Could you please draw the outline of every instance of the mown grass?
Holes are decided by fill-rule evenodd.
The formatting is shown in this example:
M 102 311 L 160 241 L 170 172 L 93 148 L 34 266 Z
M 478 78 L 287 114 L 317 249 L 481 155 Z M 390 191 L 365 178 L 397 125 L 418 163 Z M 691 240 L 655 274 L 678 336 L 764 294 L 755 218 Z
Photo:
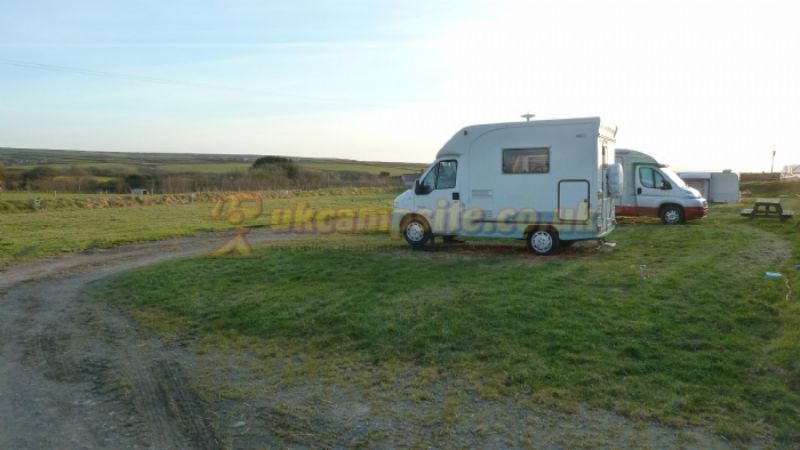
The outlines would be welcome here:
M 746 440 L 768 435 L 790 443 L 800 439 L 800 316 L 797 293 L 787 299 L 785 282 L 764 280 L 763 272 L 779 270 L 789 275 L 791 256 L 800 257 L 800 237 L 786 224 L 739 219 L 733 207 L 720 207 L 706 220 L 678 227 L 645 224 L 621 226 L 612 236 L 617 245 L 614 251 L 598 252 L 576 249 L 554 258 L 529 257 L 520 243 L 453 247 L 434 253 L 414 252 L 384 236 L 327 236 L 313 242 L 276 245 L 261 249 L 256 260 L 194 258 L 138 270 L 99 284 L 96 296 L 147 314 L 154 323 L 153 311 L 161 311 L 171 324 L 180 323 L 180 332 L 203 336 L 243 336 L 268 343 L 291 342 L 305 352 L 367 359 L 376 365 L 409 364 L 463 375 L 477 381 L 479 391 L 518 395 L 563 407 L 580 403 L 677 426 L 702 425 L 731 438 Z
M 30 212 L 0 213 L 0 267 L 16 262 L 42 257 L 97 248 L 105 248 L 130 243 L 164 239 L 208 231 L 220 231 L 232 229 L 235 225 L 221 217 L 212 215 L 215 195 L 203 196 L 204 201 L 183 201 L 157 203 L 159 197 L 133 199 L 129 196 L 113 196 L 73 195 L 62 199 L 59 207 Z M 287 209 L 301 203 L 307 204 L 309 208 L 347 211 L 353 208 L 387 211 L 396 192 L 384 189 L 336 189 L 317 191 L 295 192 L 284 198 L 269 198 L 270 192 L 259 193 L 264 199 L 262 213 L 247 218 L 240 225 L 246 227 L 258 227 L 271 225 L 271 213 L 276 209 Z M 103 207 L 108 200 L 120 202 L 120 207 Z M 253 203 L 241 205 L 244 210 L 254 211 Z

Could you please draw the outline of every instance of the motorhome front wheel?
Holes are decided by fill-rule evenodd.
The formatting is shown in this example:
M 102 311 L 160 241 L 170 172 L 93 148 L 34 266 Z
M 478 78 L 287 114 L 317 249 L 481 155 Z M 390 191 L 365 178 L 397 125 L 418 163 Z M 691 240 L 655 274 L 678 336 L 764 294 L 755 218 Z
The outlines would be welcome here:
M 674 205 L 670 205 L 663 208 L 661 216 L 664 223 L 670 225 L 679 224 L 683 222 L 683 212 L 681 207 Z
M 557 250 L 559 243 L 557 235 L 553 230 L 545 229 L 540 230 L 536 230 L 528 234 L 527 240 L 528 248 L 536 254 L 541 255 L 547 255 Z
M 404 237 L 409 244 L 413 246 L 423 246 L 430 238 L 430 232 L 426 224 L 419 219 L 413 218 L 408 221 L 404 229 Z

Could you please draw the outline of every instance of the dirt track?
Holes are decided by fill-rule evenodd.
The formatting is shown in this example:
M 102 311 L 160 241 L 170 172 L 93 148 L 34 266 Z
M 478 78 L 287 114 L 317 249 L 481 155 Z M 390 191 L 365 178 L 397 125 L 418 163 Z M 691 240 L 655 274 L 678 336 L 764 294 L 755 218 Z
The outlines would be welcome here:
M 83 300 L 82 293 L 88 283 L 114 273 L 175 258 L 210 252 L 222 245 L 230 236 L 223 234 L 206 234 L 187 238 L 136 245 L 33 262 L 12 267 L 0 273 L 0 449 L 83 448 L 220 448 L 221 444 L 189 383 L 184 380 L 184 371 L 192 362 L 192 355 L 179 349 L 169 348 L 113 308 Z M 251 243 L 290 238 L 288 234 L 271 234 L 263 230 L 254 230 L 247 237 Z

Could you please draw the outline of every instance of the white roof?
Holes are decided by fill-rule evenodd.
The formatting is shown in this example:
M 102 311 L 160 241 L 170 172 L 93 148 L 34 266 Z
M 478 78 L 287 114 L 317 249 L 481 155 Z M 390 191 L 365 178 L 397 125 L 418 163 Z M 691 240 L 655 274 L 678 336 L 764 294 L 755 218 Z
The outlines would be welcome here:
M 679 172 L 678 174 L 681 178 L 685 180 L 692 179 L 696 180 L 699 179 L 710 179 L 712 174 L 709 172 Z
M 630 149 L 618 148 L 614 151 L 616 155 L 630 158 L 632 160 L 638 160 L 639 162 L 643 162 L 655 164 L 661 164 L 652 155 L 639 151 Z
M 616 136 L 617 126 L 605 123 L 598 117 L 588 117 L 586 118 L 563 119 L 551 120 L 539 120 L 527 122 L 513 122 L 489 124 L 482 124 L 467 126 L 458 131 L 440 150 L 436 156 L 437 159 L 449 155 L 458 155 L 474 141 L 487 132 L 497 129 L 519 127 L 531 127 L 574 124 L 588 123 L 592 123 L 597 125 L 602 135 L 612 139 Z

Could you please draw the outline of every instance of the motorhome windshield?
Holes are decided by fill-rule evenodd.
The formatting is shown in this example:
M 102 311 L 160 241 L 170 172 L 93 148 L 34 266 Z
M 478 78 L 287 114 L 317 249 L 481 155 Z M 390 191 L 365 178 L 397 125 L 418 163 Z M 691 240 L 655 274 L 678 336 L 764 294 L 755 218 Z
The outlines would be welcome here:
M 421 174 L 420 179 L 423 179 L 431 170 L 431 169 L 435 167 L 437 163 L 437 161 L 435 161 L 432 163 L 422 171 L 422 176 Z
M 668 167 L 661 167 L 660 170 L 663 174 L 670 182 L 673 186 L 682 187 L 686 187 L 686 183 L 673 171 Z

